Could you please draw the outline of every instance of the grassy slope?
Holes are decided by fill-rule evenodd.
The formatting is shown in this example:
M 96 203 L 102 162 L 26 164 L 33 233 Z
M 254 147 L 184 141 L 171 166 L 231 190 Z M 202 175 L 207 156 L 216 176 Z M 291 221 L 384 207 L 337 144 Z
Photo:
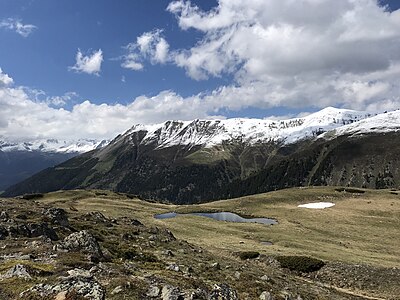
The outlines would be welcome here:
M 100 211 L 110 216 L 133 216 L 147 225 L 159 225 L 168 227 L 179 238 L 204 247 L 217 254 L 225 255 L 234 251 L 256 250 L 266 254 L 279 255 L 289 254 L 308 255 L 327 260 L 351 263 L 364 263 L 377 266 L 400 267 L 400 196 L 387 190 L 368 190 L 363 194 L 339 193 L 333 188 L 317 187 L 319 188 L 297 188 L 199 205 L 183 206 L 157 204 L 124 198 L 112 193 L 95 197 L 91 191 L 49 193 L 41 202 L 53 203 L 68 208 L 72 206 L 81 211 Z M 155 220 L 152 215 L 169 211 L 188 212 L 211 211 L 229 211 L 250 216 L 277 218 L 279 225 L 269 226 L 254 224 L 227 223 L 194 216 L 181 216 L 175 219 Z M 298 204 L 328 200 L 337 204 L 332 208 L 321 210 L 297 209 Z M 272 241 L 274 246 L 261 245 L 259 241 Z

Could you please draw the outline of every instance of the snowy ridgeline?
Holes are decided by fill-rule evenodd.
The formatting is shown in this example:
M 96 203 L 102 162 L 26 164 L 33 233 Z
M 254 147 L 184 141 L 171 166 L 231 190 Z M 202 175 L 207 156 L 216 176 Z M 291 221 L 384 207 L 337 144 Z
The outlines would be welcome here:
M 375 131 L 397 130 L 400 126 L 400 111 L 396 111 L 377 115 L 353 110 L 339 109 L 329 107 L 305 117 L 285 120 L 251 119 L 204 120 L 184 121 L 168 121 L 162 124 L 148 125 L 135 125 L 120 138 L 129 136 L 140 131 L 145 131 L 145 137 L 141 140 L 141 144 L 157 143 L 159 149 L 177 145 L 199 145 L 210 147 L 229 141 L 239 141 L 251 144 L 266 142 L 277 142 L 288 144 L 307 138 L 322 137 L 328 138 L 327 132 L 334 133 L 334 136 Z
M 254 119 L 244 119 L 240 118 L 221 120 L 167 121 L 161 124 L 147 125 L 135 125 L 122 135 L 117 137 L 114 141 L 127 138 L 138 132 L 143 132 L 144 136 L 140 144 L 156 144 L 159 149 L 177 145 L 211 147 L 226 142 L 233 142 L 237 141 L 252 144 L 270 142 L 276 142 L 286 144 L 293 143 L 303 139 L 317 137 L 329 139 L 339 135 L 395 131 L 400 130 L 400 110 L 376 115 L 365 112 L 328 107 L 320 111 L 301 118 L 297 118 L 282 120 Z M 75 141 L 68 141 L 56 139 L 40 139 L 28 142 L 24 141 L 20 142 L 11 141 L 0 137 L 0 151 L 6 152 L 15 151 L 37 151 L 55 153 L 82 153 L 106 146 L 111 141 L 105 140 L 82 139 Z
M 0 151 L 6 152 L 17 151 L 36 151 L 52 153 L 82 153 L 103 147 L 110 142 L 105 140 L 102 141 L 83 139 L 76 141 L 66 141 L 54 139 L 40 139 L 28 142 L 13 142 L 0 138 Z

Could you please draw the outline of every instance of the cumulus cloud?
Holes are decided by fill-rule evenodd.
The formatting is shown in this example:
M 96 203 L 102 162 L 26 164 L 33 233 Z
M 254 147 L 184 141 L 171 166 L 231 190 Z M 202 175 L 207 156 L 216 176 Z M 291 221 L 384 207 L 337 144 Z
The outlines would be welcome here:
M 152 31 L 143 33 L 143 34 L 137 38 L 135 42 L 131 43 L 124 47 L 127 52 L 127 54 L 122 57 L 123 61 L 121 65 L 122 67 L 136 71 L 144 69 L 143 61 L 148 60 L 153 64 L 157 64 L 158 63 L 162 64 L 166 63 L 169 59 L 169 44 L 162 35 L 162 30 L 157 29 Z
M 210 119 L 223 118 L 219 112 L 226 109 L 237 110 L 249 106 L 266 108 L 274 105 L 278 106 L 285 102 L 288 96 L 286 92 L 279 89 L 273 84 L 269 86 L 259 82 L 252 83 L 245 86 L 236 86 L 222 87 L 207 94 L 200 94 L 185 98 L 172 91 L 164 91 L 154 96 L 141 96 L 134 99 L 127 104 L 96 104 L 88 100 L 82 102 L 76 93 L 68 93 L 59 97 L 49 97 L 41 90 L 32 90 L 12 84 L 14 79 L 2 72 L 0 74 L 5 75 L 7 84 L 0 85 L 0 135 L 13 140 L 28 140 L 38 138 L 76 139 L 83 138 L 110 139 L 130 128 L 134 124 L 142 123 L 146 124 L 157 123 L 172 119 L 187 120 L 198 118 Z M 362 76 L 358 78 L 360 83 L 344 87 L 335 93 L 339 96 L 344 90 L 347 95 L 340 96 L 344 98 L 348 97 L 347 107 L 360 105 L 357 101 L 351 101 L 353 95 L 358 95 L 358 101 L 366 100 L 364 103 L 370 111 L 380 111 L 397 108 L 400 102 L 398 90 L 396 95 L 378 103 L 371 100 L 376 93 L 375 89 L 379 90 L 391 88 L 370 81 L 370 88 L 366 90 L 358 86 L 369 81 L 369 76 L 382 79 L 393 76 L 400 76 L 400 66 L 386 71 Z M 293 92 L 293 102 L 297 101 L 299 107 L 306 104 L 312 106 L 312 101 L 307 92 L 303 92 L 304 99 L 297 100 L 305 84 Z M 312 94 L 321 97 L 326 87 L 317 82 L 312 88 Z M 69 110 L 62 107 L 66 102 L 77 102 Z M 323 107 L 328 105 L 329 99 L 319 105 Z M 270 94 L 274 96 L 273 103 L 270 103 Z M 265 96 L 257 96 L 261 91 Z M 345 84 L 347 80 L 340 83 Z
M 72 109 L 68 110 L 59 106 L 71 100 L 78 100 L 78 95 L 74 93 L 68 93 L 59 97 L 49 97 L 41 90 L 30 90 L 24 87 L 11 85 L 12 79 L 7 74 L 7 80 L 9 84 L 0 86 L 0 135 L 13 140 L 28 140 L 38 138 L 76 139 L 83 138 L 111 139 L 138 123 L 156 123 L 171 119 L 181 119 L 188 120 L 196 118 L 208 118 L 207 107 L 204 100 L 197 96 L 184 98 L 171 91 L 165 91 L 151 97 L 141 96 L 134 99 L 126 105 L 118 104 L 95 104 L 88 100 L 73 105 Z
M 244 105 L 263 107 L 283 106 L 294 107 L 305 105 L 320 106 L 329 105 L 359 108 L 369 107 L 372 102 L 382 102 L 378 106 L 398 101 L 399 84 L 398 79 L 398 67 L 400 63 L 400 10 L 390 12 L 375 0 L 340 0 L 336 1 L 318 0 L 293 1 L 289 0 L 250 0 L 246 1 L 234 0 L 219 0 L 217 6 L 209 11 L 203 11 L 189 1 L 179 0 L 170 3 L 167 10 L 175 15 L 182 30 L 192 29 L 203 33 L 203 39 L 190 48 L 173 50 L 173 63 L 185 69 L 188 75 L 197 81 L 229 74 L 234 75 L 235 81 L 231 86 L 219 88 L 219 94 L 227 98 L 219 98 L 230 107 L 237 109 Z
M 0 67 L 0 88 L 2 87 L 11 85 L 13 83 L 13 79 L 7 74 L 3 73 L 2 69 Z
M 101 72 L 101 67 L 103 60 L 103 53 L 101 49 L 91 52 L 93 53 L 89 53 L 85 56 L 79 48 L 78 51 L 76 55 L 76 63 L 74 66 L 70 67 L 69 66 L 69 70 L 76 71 L 74 72 L 80 73 L 95 74 L 93 75 L 99 76 L 100 70 Z
M 0 22 L 0 28 L 2 28 L 13 31 L 24 37 L 28 37 L 37 27 L 35 25 L 29 24 L 23 24 L 21 20 L 10 18 L 6 19 L 5 19 Z

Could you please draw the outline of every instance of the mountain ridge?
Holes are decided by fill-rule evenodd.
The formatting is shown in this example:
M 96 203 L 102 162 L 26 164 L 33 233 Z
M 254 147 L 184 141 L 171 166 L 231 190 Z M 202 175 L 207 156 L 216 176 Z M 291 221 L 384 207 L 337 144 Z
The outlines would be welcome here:
M 396 171 L 400 166 L 395 149 L 400 140 L 400 111 L 374 115 L 361 112 L 328 108 L 305 117 L 281 121 L 251 119 L 170 121 L 154 125 L 136 125 L 110 142 L 107 146 L 78 156 L 57 166 L 47 169 L 24 181 L 6 190 L 5 195 L 12 196 L 24 193 L 53 191 L 61 189 L 104 189 L 135 194 L 150 199 L 165 200 L 176 203 L 194 203 L 302 185 L 352 185 L 371 188 L 393 187 L 400 185 L 400 174 Z

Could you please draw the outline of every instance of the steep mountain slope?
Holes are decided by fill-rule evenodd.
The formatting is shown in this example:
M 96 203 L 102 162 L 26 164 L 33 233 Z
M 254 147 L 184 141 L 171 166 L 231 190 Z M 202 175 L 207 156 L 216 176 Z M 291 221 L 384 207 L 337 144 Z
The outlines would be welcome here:
M 375 188 L 395 186 L 400 183 L 400 175 L 397 171 L 400 164 L 397 159 L 396 146 L 400 141 L 400 134 L 396 133 L 400 125 L 400 111 L 373 116 L 363 112 L 328 108 L 307 117 L 281 121 L 245 119 L 217 120 L 196 120 L 189 122 L 169 121 L 162 124 L 149 126 L 137 125 L 115 139 L 107 147 L 84 154 L 57 166 L 43 171 L 29 179 L 8 189 L 5 194 L 10 196 L 30 192 L 44 192 L 62 189 L 89 188 L 98 188 L 138 194 L 144 197 L 168 200 L 177 203 L 191 203 L 272 190 L 291 186 L 336 184 L 362 186 Z
M 48 167 L 56 165 L 82 153 L 104 146 L 108 142 L 104 141 L 87 140 L 71 141 L 60 141 L 55 139 L 39 140 L 29 141 L 31 142 L 10 141 L 0 137 L 0 191 L 27 178 L 40 171 Z

